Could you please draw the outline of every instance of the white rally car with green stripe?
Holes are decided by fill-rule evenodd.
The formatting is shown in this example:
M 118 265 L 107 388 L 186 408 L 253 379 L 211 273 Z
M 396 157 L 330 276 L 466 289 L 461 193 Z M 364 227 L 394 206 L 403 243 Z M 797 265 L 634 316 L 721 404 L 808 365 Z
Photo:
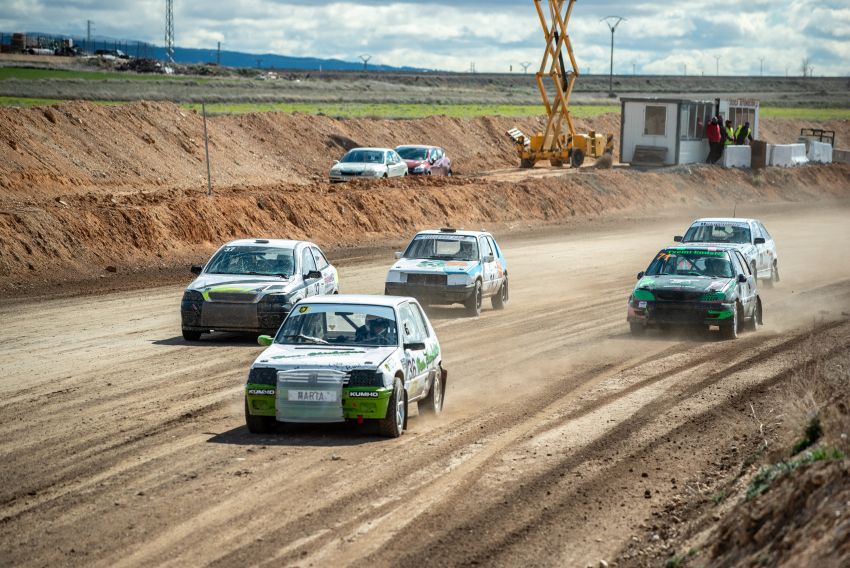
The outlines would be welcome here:
M 205 266 L 192 266 L 192 272 L 198 276 L 185 290 L 181 304 L 182 333 L 185 340 L 198 340 L 202 334 L 214 331 L 264 333 L 275 333 L 294 304 L 304 298 L 317 295 L 337 294 L 339 290 L 339 274 L 316 244 L 304 241 L 262 239 L 244 239 L 227 243 L 216 252 Z
M 247 379 L 245 395 L 245 413 L 247 428 L 254 433 L 271 432 L 278 423 L 326 423 L 350 421 L 376 423 L 380 433 L 389 437 L 398 437 L 406 427 L 409 404 L 416 402 L 420 413 L 436 415 L 442 411 L 447 375 L 442 365 L 442 353 L 438 339 L 424 311 L 415 299 L 403 297 L 337 295 L 310 298 L 295 305 L 275 337 L 261 336 L 259 342 L 268 347 L 253 363 Z

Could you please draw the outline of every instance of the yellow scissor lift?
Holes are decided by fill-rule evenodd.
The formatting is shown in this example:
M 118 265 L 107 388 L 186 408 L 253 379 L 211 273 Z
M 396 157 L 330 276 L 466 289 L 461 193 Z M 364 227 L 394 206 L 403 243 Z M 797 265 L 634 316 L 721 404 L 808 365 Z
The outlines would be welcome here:
M 579 74 L 578 67 L 567 30 L 575 0 L 547 0 L 549 15 L 548 19 L 542 6 L 543 0 L 533 0 L 546 38 L 546 50 L 539 70 L 536 74 L 536 80 L 548 118 L 544 132 L 528 136 L 515 127 L 507 132 L 516 144 L 523 168 L 531 168 L 539 161 L 549 159 L 551 166 L 560 167 L 567 163 L 574 167 L 579 167 L 587 156 L 597 158 L 606 153 L 613 153 L 613 135 L 604 136 L 593 131 L 587 134 L 577 134 L 568 107 L 574 83 Z M 550 99 L 544 80 L 547 76 L 551 78 L 555 92 L 554 101 Z M 570 58 L 571 70 L 567 70 L 564 58 L 564 50 Z

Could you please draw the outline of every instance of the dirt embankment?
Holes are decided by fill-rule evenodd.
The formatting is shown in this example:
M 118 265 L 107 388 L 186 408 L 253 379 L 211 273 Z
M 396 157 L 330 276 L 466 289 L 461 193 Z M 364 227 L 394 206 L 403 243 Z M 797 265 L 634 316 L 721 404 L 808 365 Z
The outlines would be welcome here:
M 446 223 L 459 226 L 554 222 L 613 212 L 638 212 L 691 204 L 716 205 L 723 213 L 738 203 L 840 199 L 848 197 L 850 169 L 840 166 L 768 171 L 759 175 L 694 166 L 666 172 L 599 171 L 587 168 L 559 176 L 513 182 L 477 178 L 472 174 L 516 163 L 513 145 L 503 132 L 513 124 L 532 131 L 535 120 L 522 124 L 510 119 L 481 118 L 465 120 L 437 117 L 421 120 L 338 120 L 327 117 L 276 113 L 213 117 L 209 125 L 215 189 L 212 198 L 204 195 L 206 188 L 202 120 L 198 114 L 167 103 L 141 103 L 112 107 L 75 103 L 50 107 L 0 110 L 0 290 L 89 278 L 115 271 L 146 270 L 204 258 L 225 240 L 248 236 L 308 238 L 330 247 L 346 247 L 408 237 L 414 230 Z M 403 142 L 432 142 L 444 146 L 455 161 L 455 179 L 412 179 L 332 187 L 324 180 L 329 162 L 353 145 L 392 145 Z M 607 115 L 591 122 L 578 121 L 578 128 L 617 131 L 618 117 Z M 763 125 L 764 136 L 791 128 L 783 123 L 779 126 Z

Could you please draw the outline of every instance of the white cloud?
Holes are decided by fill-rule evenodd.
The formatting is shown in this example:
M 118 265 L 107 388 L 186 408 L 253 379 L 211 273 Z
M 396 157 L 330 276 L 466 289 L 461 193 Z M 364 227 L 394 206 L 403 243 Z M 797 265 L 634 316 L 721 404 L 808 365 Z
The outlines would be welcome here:
M 322 1 L 298 2 L 291 0 L 241 0 L 194 2 L 175 0 L 176 42 L 182 47 L 213 48 L 219 40 L 227 50 L 355 60 L 360 53 L 372 53 L 375 63 L 421 66 L 462 71 L 475 61 L 477 71 L 506 71 L 512 64 L 516 71 L 523 60 L 537 66 L 545 46 L 532 2 L 512 0 L 468 0 L 427 2 L 407 0 Z M 769 0 L 717 0 L 710 5 L 698 0 L 673 0 L 663 3 L 602 0 L 576 3 L 570 33 L 581 69 L 601 73 L 608 70 L 610 33 L 600 18 L 614 13 L 629 18 L 616 30 L 615 73 L 630 73 L 634 64 L 640 73 L 679 74 L 687 64 L 688 74 L 715 73 L 715 55 L 719 55 L 722 74 L 758 74 L 760 58 L 765 58 L 765 73 L 784 74 L 786 66 L 795 70 L 804 54 L 809 54 L 819 74 L 847 74 L 850 70 L 850 8 L 841 0 L 800 0 L 794 3 Z M 97 35 L 162 43 L 164 20 L 164 0 L 7 0 L 0 16 L 0 29 L 6 32 L 23 30 L 83 34 L 87 20 L 94 20 Z

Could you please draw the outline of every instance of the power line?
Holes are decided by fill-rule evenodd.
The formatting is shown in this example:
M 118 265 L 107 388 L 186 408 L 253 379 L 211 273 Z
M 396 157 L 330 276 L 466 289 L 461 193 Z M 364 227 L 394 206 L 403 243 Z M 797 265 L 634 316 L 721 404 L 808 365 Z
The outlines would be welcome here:
M 363 62 L 364 67 L 364 71 L 368 71 L 368 64 L 369 62 L 372 58 L 372 56 L 368 54 L 364 54 L 359 56 L 359 57 Z
M 173 7 L 173 0 L 166 0 L 166 14 L 165 37 L 165 48 L 167 61 L 174 64 L 174 30 Z
M 599 20 L 606 23 L 611 32 L 611 42 L 610 63 L 609 86 L 609 97 L 614 98 L 615 96 L 613 89 L 613 65 L 614 43 L 614 35 L 617 28 L 621 22 L 626 21 L 626 18 L 617 16 L 609 16 Z

